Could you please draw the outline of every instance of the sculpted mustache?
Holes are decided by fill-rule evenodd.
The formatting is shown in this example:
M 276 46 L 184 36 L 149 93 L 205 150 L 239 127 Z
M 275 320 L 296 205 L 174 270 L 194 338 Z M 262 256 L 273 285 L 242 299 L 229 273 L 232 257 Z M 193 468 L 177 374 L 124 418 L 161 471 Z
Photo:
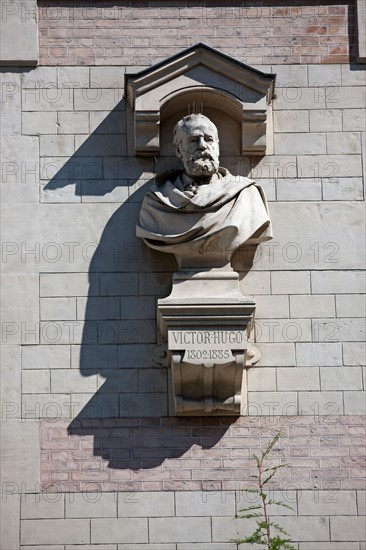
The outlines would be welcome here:
M 189 159 L 193 161 L 195 160 L 204 159 L 208 159 L 212 161 L 214 161 L 214 158 L 208 153 L 199 153 L 195 155 L 194 155 Z

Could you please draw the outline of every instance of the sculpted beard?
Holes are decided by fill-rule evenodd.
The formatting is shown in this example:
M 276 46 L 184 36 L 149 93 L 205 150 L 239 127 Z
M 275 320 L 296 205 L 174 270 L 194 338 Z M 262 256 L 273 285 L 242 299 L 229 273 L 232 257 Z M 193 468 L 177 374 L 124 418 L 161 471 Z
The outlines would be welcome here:
M 219 161 L 212 156 L 211 154 L 207 153 L 199 153 L 190 157 L 186 162 L 186 169 L 188 173 L 194 176 L 210 176 L 218 171 L 219 165 Z

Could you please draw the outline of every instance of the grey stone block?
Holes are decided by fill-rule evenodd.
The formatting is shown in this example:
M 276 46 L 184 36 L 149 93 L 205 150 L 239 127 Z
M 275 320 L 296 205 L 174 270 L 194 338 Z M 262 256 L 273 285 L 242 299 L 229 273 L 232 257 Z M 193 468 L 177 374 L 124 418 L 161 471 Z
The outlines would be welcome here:
M 279 366 L 295 366 L 295 343 L 260 343 L 258 347 L 261 353 L 261 357 L 259 365 L 264 367 Z
M 22 71 L 21 76 L 21 84 L 23 89 L 28 88 L 34 89 L 39 88 L 48 88 L 52 89 L 57 88 L 58 81 L 57 76 L 57 68 L 50 66 L 39 66 L 35 68 L 31 68 L 31 70 Z
M 342 364 L 342 354 L 341 343 L 337 342 L 332 343 L 326 342 L 320 342 L 318 343 L 296 343 L 296 354 L 298 366 L 306 366 L 321 367 L 325 366 L 332 367 L 340 367 Z
M 128 543 L 126 544 L 118 544 L 118 550 L 176 550 L 176 546 L 174 543 L 170 544 L 153 544 L 140 544 Z M 95 549 L 95 550 L 99 550 L 99 547 Z
M 326 99 L 325 88 L 323 87 L 302 88 L 296 85 L 296 82 L 292 87 L 291 83 L 284 87 L 276 87 L 276 100 L 273 104 L 274 111 L 283 110 L 321 110 L 326 108 Z
M 311 273 L 312 285 L 312 290 L 313 294 L 327 294 L 331 293 L 354 294 L 361 294 L 365 292 L 366 286 L 362 271 L 351 271 L 339 270 L 337 271 L 315 271 Z
M 1 296 L 2 306 L 2 344 L 34 344 L 39 342 L 39 309 L 38 286 L 38 275 L 22 273 L 23 274 L 8 274 L 2 273 L 1 279 L 2 285 L 2 292 Z
M 309 112 L 300 110 L 294 110 L 290 111 L 274 111 L 274 133 L 291 132 L 310 132 L 309 123 Z M 311 131 L 325 131 L 321 129 L 319 129 L 311 129 Z M 310 111 L 310 113 L 314 113 L 318 111 Z M 340 115 L 340 122 L 342 117 Z
M 49 274 L 40 274 L 40 295 L 44 297 L 61 296 L 69 297 L 70 296 L 86 296 L 90 295 L 94 296 L 99 294 L 99 274 L 77 273 L 51 273 Z
M 299 550 L 359 550 L 358 543 L 348 542 L 341 542 L 343 543 L 335 542 L 314 542 L 316 543 L 309 542 L 303 543 L 299 542 Z
M 226 543 L 233 539 L 243 538 L 250 535 L 256 527 L 255 519 L 249 519 L 241 520 L 236 518 L 220 517 L 212 517 L 212 541 L 215 543 Z
M 126 139 L 125 135 L 117 134 L 93 134 L 89 136 L 83 135 L 75 135 L 75 150 L 81 155 L 86 157 L 103 156 L 109 155 L 111 157 L 120 157 L 126 154 Z
M 21 351 L 20 347 L 16 345 L 12 346 L 2 344 L 0 348 L 0 361 L 1 365 L 0 376 L 0 391 L 2 407 L 2 412 L 1 416 L 4 423 L 9 418 L 20 418 L 21 414 Z
M 122 518 L 133 517 L 158 517 L 175 516 L 174 502 L 175 504 L 174 493 L 170 492 L 138 492 L 132 495 L 121 492 L 118 495 L 118 517 Z
M 344 86 L 335 90 L 335 93 L 332 99 L 331 107 L 339 109 L 340 108 L 344 109 L 351 108 L 361 108 L 361 109 L 365 108 L 366 100 L 366 91 L 365 87 L 361 86 L 350 86 L 346 87 Z
M 111 369 L 106 366 L 106 369 L 102 369 L 98 376 L 98 388 L 102 388 L 103 393 L 129 393 L 138 391 L 138 371 L 131 369 Z M 152 385 L 148 391 L 154 391 L 154 390 Z M 107 377 L 107 383 L 105 380 Z
M 311 367 L 281 368 L 277 368 L 277 387 L 278 391 L 282 391 L 297 390 L 301 391 L 308 390 L 320 390 L 319 372 L 317 368 Z M 327 389 L 334 389 L 332 388 L 324 388 Z
M 356 490 L 357 496 L 357 511 L 359 516 L 365 516 L 366 514 L 366 491 L 362 490 L 358 490 L 357 492 Z
M 48 370 L 25 370 L 22 374 L 22 392 L 25 394 L 35 394 L 44 393 L 48 394 L 50 391 L 50 374 Z
M 344 406 L 345 414 L 354 415 L 366 415 L 366 392 L 362 391 L 344 391 Z
M 256 321 L 256 340 L 259 344 L 264 343 L 286 342 L 290 343 L 299 342 L 307 342 L 311 341 L 311 328 L 310 319 L 261 319 Z
M 46 345 L 42 346 L 26 346 L 22 347 L 22 369 L 56 369 L 58 368 L 65 369 L 70 367 L 70 346 L 51 346 Z
M 365 365 L 366 361 L 366 344 L 363 342 L 344 342 L 343 345 L 343 364 L 346 366 L 356 366 L 361 365 L 359 366 Z
M 167 392 L 167 375 L 168 373 L 166 369 L 161 369 L 139 369 L 139 391 L 143 393 L 144 392 Z
M 23 184 L 22 188 L 31 183 L 39 181 L 39 168 L 37 163 L 39 156 L 39 141 L 37 137 L 33 136 L 16 136 L 18 135 L 6 136 L 2 135 L 1 142 L 1 146 L 2 156 L 1 160 L 2 164 L 2 183 Z
M 297 155 L 297 173 L 299 177 L 306 178 L 314 178 L 314 176 L 322 178 L 332 178 L 334 179 L 346 177 L 358 177 L 362 176 L 362 170 L 361 155 L 332 155 Z
M 337 317 L 365 317 L 366 313 L 366 303 L 363 296 L 346 294 L 345 295 L 339 294 L 335 297 L 336 299 L 336 303 Z
M 259 368 L 254 367 L 247 370 L 247 386 L 249 392 L 271 391 L 276 391 L 276 369 L 274 368 L 267 367 L 265 371 L 265 376 L 263 371 Z M 261 366 L 263 366 L 262 362 L 263 363 L 261 358 Z
M 240 287 L 244 295 L 253 296 L 265 294 L 270 294 L 270 273 L 266 272 L 256 271 L 249 271 L 240 282 Z M 277 293 L 275 290 L 274 292 L 276 295 Z
M 22 111 L 29 111 L 45 112 L 49 111 L 73 111 L 73 91 L 70 89 L 62 89 L 58 87 L 37 87 L 35 88 L 22 88 Z
M 58 134 L 89 134 L 89 112 L 60 112 L 57 114 L 58 120 Z M 46 132 L 49 133 L 56 133 L 54 132 Z
M 39 460 L 40 462 L 39 425 L 37 422 L 29 421 L 23 421 L 7 418 L 6 422 L 2 422 L 1 429 L 1 478 L 4 490 L 7 483 L 13 484 L 14 492 L 34 492 L 35 485 L 39 483 Z
M 291 540 L 296 541 L 329 541 L 329 518 L 322 515 L 317 517 L 291 517 L 273 516 L 271 517 L 272 521 L 277 522 L 290 534 Z
M 120 301 L 119 297 L 91 297 L 87 298 L 77 298 L 77 318 L 81 320 L 116 319 L 120 319 Z
M 330 87 L 339 87 L 341 84 L 341 66 L 337 64 L 321 65 L 314 64 L 308 66 L 308 70 L 309 86 Z
M 341 64 L 341 70 L 342 86 L 364 86 L 366 83 L 366 74 L 364 69 L 361 65 L 357 65 Z
M 38 64 L 38 37 L 37 14 L 37 5 L 35 0 L 25 0 L 20 8 L 17 4 L 7 3 L 3 3 L 3 12 L 1 20 L 1 40 L 0 45 L 1 57 L 0 61 L 1 65 L 16 66 L 33 66 Z
M 281 88 L 284 87 L 307 87 L 308 83 L 308 78 L 307 69 L 308 69 L 306 65 L 275 65 L 271 68 L 276 74 L 276 86 Z
M 51 393 L 54 394 L 64 393 L 62 394 L 77 393 L 86 393 L 96 391 L 97 387 L 96 376 L 83 376 L 77 369 L 58 369 L 51 371 Z
M 235 492 L 213 491 L 182 491 L 180 492 L 176 492 L 176 514 L 178 517 L 183 516 L 192 516 L 196 517 L 213 516 L 223 516 L 235 517 Z
M 302 491 L 298 503 L 299 516 L 320 516 L 324 515 L 329 516 L 348 515 L 357 515 L 356 504 L 356 491 L 321 491 Z
M 323 196 L 324 200 L 340 201 L 343 200 L 363 200 L 363 185 L 362 178 L 345 178 L 333 179 L 323 178 L 322 182 Z
M 139 273 L 139 289 L 140 295 L 145 295 L 149 296 L 153 295 L 166 296 L 170 293 L 172 284 L 171 279 L 171 273 Z
M 51 395 L 45 394 L 38 394 L 34 395 L 22 395 L 22 418 L 32 420 L 44 419 L 49 422 L 55 421 L 56 419 L 65 418 L 69 419 L 71 417 L 70 394 L 55 394 Z M 37 467 L 37 474 L 38 472 L 38 465 Z
M 121 319 L 156 319 L 156 301 L 154 297 L 129 297 L 121 297 Z
M 40 298 L 40 320 L 76 320 L 76 298 L 71 298 L 64 297 L 60 298 Z
M 65 512 L 65 495 L 62 493 L 53 494 L 49 493 L 43 494 L 30 494 L 22 495 L 21 504 L 21 519 L 51 519 L 64 518 Z
M 362 390 L 363 388 L 362 374 L 361 367 L 339 367 L 335 369 L 330 369 L 326 367 L 324 368 L 320 368 L 321 388 L 324 390 Z
M 329 391 L 315 392 L 317 391 L 306 392 L 298 391 L 299 413 L 301 415 L 324 415 L 330 417 L 336 415 L 343 415 L 343 405 L 342 392 L 336 391 Z
M 300 295 L 296 296 L 290 296 L 290 309 L 292 317 L 305 318 L 329 317 L 334 318 L 335 316 L 335 303 L 333 295 L 317 295 L 315 296 Z
M 147 344 L 156 342 L 156 323 L 151 320 L 136 320 L 118 321 L 120 320 L 108 321 L 98 321 L 98 341 L 102 344 L 122 344 L 145 343 Z
M 79 151 L 71 159 L 67 157 L 40 157 L 40 178 L 47 181 L 55 179 L 60 182 L 70 182 L 66 185 L 80 181 L 98 180 L 102 180 L 102 157 L 98 156 L 92 158 L 89 156 L 82 156 Z M 56 191 L 60 191 L 61 190 L 56 187 Z M 59 188 L 62 188 L 61 183 Z
M 360 133 L 356 132 L 329 132 L 326 137 L 327 139 L 327 152 L 330 154 L 357 154 L 361 153 L 361 137 Z
M 90 82 L 92 86 L 103 88 L 119 88 L 123 89 L 125 82 L 125 67 L 90 67 Z
M 177 543 L 177 550 L 237 550 L 237 544 L 229 542 L 227 543 L 219 542 L 221 543 L 216 543 L 210 542 L 212 543 Z M 243 550 L 246 550 L 244 546 Z
M 121 368 L 149 368 L 157 366 L 153 359 L 154 354 L 155 346 L 154 344 L 123 344 L 118 346 L 118 366 Z
M 322 197 L 321 180 L 304 179 L 297 181 L 288 181 L 279 179 L 276 181 L 277 197 L 277 201 L 300 201 L 321 200 Z
M 249 416 L 261 416 L 278 415 L 280 416 L 297 415 L 297 396 L 296 392 L 289 392 L 285 391 L 281 392 L 266 392 L 248 392 L 248 401 L 247 410 Z
M 310 272 L 308 271 L 291 272 L 281 271 L 275 271 L 271 273 L 272 291 L 275 294 L 305 294 L 310 293 Z
M 313 329 L 314 339 L 318 341 L 365 341 L 365 331 L 366 327 L 361 318 L 338 318 L 331 321 L 324 319 L 314 320 L 313 325 Z
M 144 542 L 148 542 L 148 532 L 147 519 L 141 518 L 131 518 L 127 519 L 120 518 L 116 519 L 91 519 L 91 543 L 128 543 L 133 539 L 135 543 Z
M 90 83 L 89 78 L 89 67 L 82 66 L 70 67 L 65 66 L 65 67 L 62 66 L 57 68 L 58 74 L 58 83 L 60 88 L 89 88 Z
M 261 295 L 255 298 L 256 304 L 256 318 L 259 319 L 264 317 L 279 318 L 289 318 L 289 305 L 287 296 L 279 295 L 265 296 Z
M 326 138 L 325 134 L 319 133 L 288 133 L 284 134 L 275 134 L 274 139 L 274 150 L 277 155 L 299 154 L 304 155 L 317 155 L 326 153 Z
M 210 519 L 205 517 L 181 517 L 177 518 L 150 518 L 149 525 L 150 541 L 155 543 L 174 542 L 209 542 L 211 539 Z
M 32 545 L 41 544 L 45 545 L 61 543 L 66 544 L 84 544 L 90 542 L 90 520 L 68 519 L 37 519 L 33 520 L 23 520 L 21 534 L 21 545 L 25 544 Z
M 119 105 L 124 96 L 123 89 L 118 88 L 114 89 L 93 88 L 85 89 L 74 89 L 75 105 L 75 111 L 109 111 L 115 109 Z
M 354 541 L 358 542 L 366 540 L 365 523 L 365 519 L 362 517 L 358 517 L 341 516 L 332 518 L 330 518 L 330 525 L 331 541 Z
M 131 393 L 120 394 L 119 406 L 119 414 L 123 416 L 139 417 L 144 416 L 158 417 L 167 416 L 168 410 L 168 397 L 166 393 L 147 393 L 143 394 Z
M 21 134 L 21 122 L 22 118 L 21 109 L 21 79 L 20 75 L 13 72 L 0 72 L 1 100 L 1 131 L 3 136 L 16 135 Z
M 135 273 L 102 273 L 100 276 L 100 295 L 105 296 L 138 295 L 138 275 Z
M 89 115 L 90 119 L 90 132 L 96 134 L 126 134 L 126 127 L 124 119 L 121 115 L 120 111 L 90 111 Z M 105 165 L 104 167 L 106 171 L 105 175 L 111 178 L 111 172 L 116 174 L 116 158 L 108 158 L 108 157 L 104 159 L 105 161 Z M 122 161 L 120 171 L 117 167 L 117 173 L 123 173 L 123 164 Z M 136 159 L 129 157 L 125 160 L 128 162 L 134 161 Z M 74 132 L 78 134 L 83 132 Z M 80 113 L 84 115 L 85 113 Z
M 117 493 L 89 493 L 86 492 L 82 493 L 77 493 L 67 496 L 65 503 L 66 506 L 65 511 L 65 518 L 106 518 L 110 517 L 112 518 L 117 517 Z
M 366 109 L 346 109 L 342 111 L 343 115 L 343 131 L 366 131 Z
M 20 495 L 11 495 L 2 496 L 2 501 L 0 509 L 1 525 L 0 543 L 2 548 L 8 550 L 19 550 L 20 513 Z
M 25 135 L 57 134 L 57 112 L 22 112 L 22 134 Z
M 338 109 L 327 109 L 323 111 L 315 110 L 309 111 L 310 119 L 310 132 L 331 132 L 342 131 L 342 110 Z
M 75 345 L 71 347 L 71 368 L 75 369 L 82 368 L 83 370 L 88 369 L 93 369 L 97 370 L 102 369 L 112 369 L 117 368 L 117 345 L 100 345 L 86 344 L 84 345 Z
M 61 156 L 65 156 L 70 157 L 74 152 L 74 137 L 70 135 L 42 135 L 40 138 L 40 155 L 48 157 Z

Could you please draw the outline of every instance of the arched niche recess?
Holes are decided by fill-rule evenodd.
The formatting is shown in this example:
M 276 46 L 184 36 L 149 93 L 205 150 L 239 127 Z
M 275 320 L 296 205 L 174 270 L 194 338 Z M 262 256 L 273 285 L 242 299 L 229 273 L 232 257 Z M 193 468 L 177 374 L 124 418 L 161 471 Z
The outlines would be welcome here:
M 270 118 L 270 106 L 274 91 L 275 75 L 264 73 L 237 61 L 203 44 L 197 44 L 168 59 L 138 73 L 126 75 L 128 107 L 128 154 L 141 156 L 174 155 L 172 143 L 172 131 L 175 124 L 182 116 L 194 112 L 202 112 L 218 126 L 220 141 L 220 150 L 222 155 L 265 155 L 268 151 L 267 144 L 272 141 Z

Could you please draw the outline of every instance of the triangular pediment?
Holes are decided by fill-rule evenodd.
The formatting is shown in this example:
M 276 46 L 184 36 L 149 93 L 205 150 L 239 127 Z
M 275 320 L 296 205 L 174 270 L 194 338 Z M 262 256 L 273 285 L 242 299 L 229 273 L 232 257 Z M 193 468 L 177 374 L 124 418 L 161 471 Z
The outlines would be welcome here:
M 133 117 L 134 135 L 130 137 L 134 142 L 131 152 L 140 155 L 159 155 L 159 127 L 163 113 L 172 113 L 180 111 L 186 106 L 187 110 L 202 104 L 204 94 L 206 106 L 224 110 L 245 126 L 242 148 L 243 154 L 265 154 L 266 118 L 267 109 L 274 94 L 275 75 L 265 73 L 238 61 L 204 44 L 199 43 L 136 74 L 126 74 L 126 81 L 128 105 Z
M 227 81 L 231 81 L 237 85 L 252 89 L 260 93 L 268 96 L 268 101 L 271 101 L 273 94 L 275 79 L 275 75 L 264 73 L 250 66 L 240 62 L 202 43 L 199 43 L 134 75 L 127 75 L 127 93 L 129 101 L 151 90 L 161 86 L 178 77 L 187 74 L 192 74 L 194 68 L 201 67 L 207 68 L 211 75 L 216 75 Z

